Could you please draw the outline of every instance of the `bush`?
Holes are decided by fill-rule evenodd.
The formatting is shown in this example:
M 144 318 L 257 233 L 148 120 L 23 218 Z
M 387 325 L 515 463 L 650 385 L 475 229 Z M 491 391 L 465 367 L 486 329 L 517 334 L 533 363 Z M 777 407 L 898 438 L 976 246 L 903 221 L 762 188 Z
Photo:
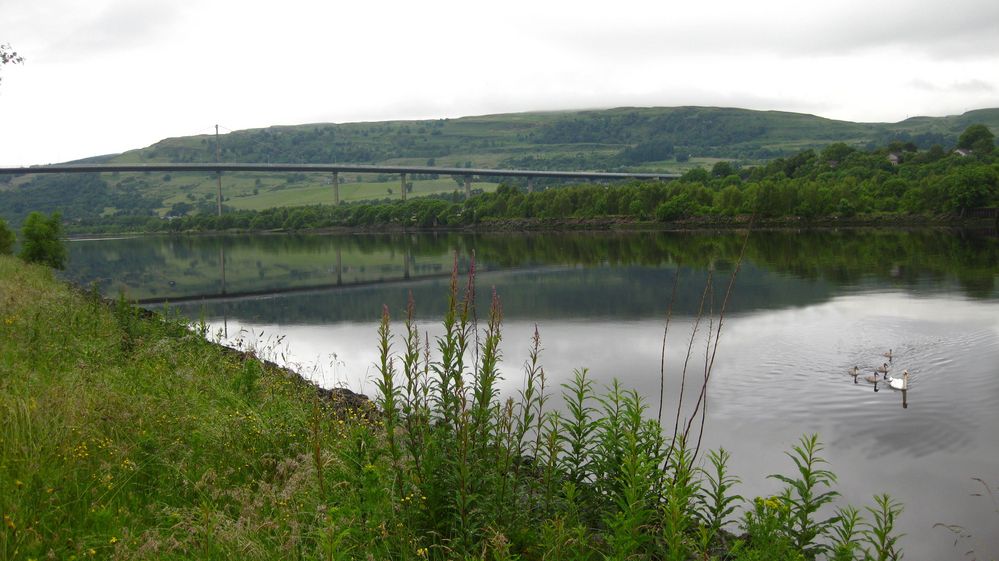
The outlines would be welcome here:
M 656 219 L 661 222 L 668 222 L 692 215 L 696 206 L 690 199 L 688 195 L 684 194 L 659 204 L 655 211 Z
M 15 240 L 15 233 L 9 229 L 6 223 L 3 219 L 0 219 L 0 255 L 11 255 L 13 252 L 13 248 Z
M 62 238 L 61 214 L 56 212 L 47 218 L 41 212 L 32 212 L 26 219 L 22 227 L 22 247 L 18 257 L 29 263 L 39 263 L 58 269 L 64 269 L 67 258 L 67 251 Z

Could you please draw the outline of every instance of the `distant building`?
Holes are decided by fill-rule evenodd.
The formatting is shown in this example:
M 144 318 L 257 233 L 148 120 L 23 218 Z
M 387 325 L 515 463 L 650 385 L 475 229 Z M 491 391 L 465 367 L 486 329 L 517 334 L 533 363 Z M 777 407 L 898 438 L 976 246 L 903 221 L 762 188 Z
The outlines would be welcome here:
M 888 154 L 887 158 L 891 165 L 896 166 L 901 162 L 901 158 L 899 154 L 895 153 L 891 153 L 889 154 Z
M 972 150 L 968 149 L 960 148 L 958 148 L 953 151 L 953 153 L 959 156 L 964 157 L 968 156 L 972 154 Z

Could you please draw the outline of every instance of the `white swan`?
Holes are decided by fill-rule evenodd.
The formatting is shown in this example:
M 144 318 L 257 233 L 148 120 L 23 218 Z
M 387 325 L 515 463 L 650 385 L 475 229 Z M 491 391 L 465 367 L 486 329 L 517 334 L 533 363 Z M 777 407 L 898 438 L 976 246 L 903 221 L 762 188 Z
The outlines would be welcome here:
M 888 384 L 892 389 L 901 390 L 907 390 L 909 375 L 909 373 L 906 369 L 903 373 L 902 378 L 897 378 L 891 377 L 887 378 Z

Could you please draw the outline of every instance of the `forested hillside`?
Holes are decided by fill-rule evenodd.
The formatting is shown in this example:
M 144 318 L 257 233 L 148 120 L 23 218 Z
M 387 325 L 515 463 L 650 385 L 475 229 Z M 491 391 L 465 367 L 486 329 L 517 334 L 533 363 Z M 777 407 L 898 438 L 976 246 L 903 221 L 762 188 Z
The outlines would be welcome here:
M 336 227 L 453 227 L 480 226 L 508 228 L 596 226 L 633 222 L 741 223 L 752 216 L 769 223 L 804 224 L 815 221 L 876 223 L 885 220 L 940 217 L 950 220 L 970 217 L 984 207 L 999 206 L 999 155 L 992 132 L 982 125 L 971 125 L 959 138 L 960 151 L 947 152 L 937 144 L 924 151 L 913 144 L 897 142 L 874 150 L 861 150 L 836 142 L 819 151 L 808 149 L 788 157 L 749 167 L 721 160 L 708 169 L 692 169 L 673 182 L 650 181 L 625 183 L 609 188 L 603 184 L 570 185 L 530 192 L 523 185 L 502 184 L 493 192 L 466 199 L 461 194 L 369 203 L 268 208 L 258 211 L 230 211 L 219 217 L 207 212 L 166 221 L 153 217 L 115 217 L 86 220 L 76 226 L 82 231 L 140 231 L 297 230 Z
M 510 114 L 437 120 L 283 126 L 233 132 L 220 137 L 221 160 L 228 162 L 365 163 L 430 166 L 584 170 L 681 171 L 710 167 L 723 159 L 743 168 L 840 143 L 854 150 L 869 151 L 895 143 L 918 151 L 937 146 L 946 151 L 955 146 L 962 131 L 975 122 L 999 131 L 999 109 L 984 109 L 947 117 L 916 117 L 897 123 L 853 123 L 794 113 L 723 108 L 683 107 L 675 108 L 621 108 L 612 110 Z M 17 225 L 29 210 L 60 211 L 69 222 L 106 217 L 180 217 L 214 212 L 216 181 L 214 174 L 124 174 L 0 177 L 0 216 Z M 318 174 L 231 174 L 226 174 L 223 183 L 225 203 L 229 209 L 259 211 L 269 208 L 333 202 L 328 177 Z M 166 139 L 151 146 L 121 154 L 88 158 L 88 162 L 139 163 L 215 161 L 216 137 L 203 135 Z M 342 199 L 349 201 L 378 200 L 398 195 L 400 187 L 396 175 L 342 175 Z M 460 188 L 454 180 L 430 174 L 413 178 L 413 195 L 449 196 Z M 477 187 L 491 192 L 497 185 L 477 183 Z

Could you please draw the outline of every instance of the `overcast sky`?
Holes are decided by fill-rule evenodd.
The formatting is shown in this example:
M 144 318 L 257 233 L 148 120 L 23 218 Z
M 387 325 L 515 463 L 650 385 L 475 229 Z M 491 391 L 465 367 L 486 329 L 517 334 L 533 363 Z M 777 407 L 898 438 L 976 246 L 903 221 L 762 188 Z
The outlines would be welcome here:
M 991 0 L 665 1 L 583 1 L 507 0 L 502 2 L 350 0 L 307 1 L 203 0 L 0 0 L 0 43 L 9 43 L 26 59 L 23 65 L 0 67 L 0 166 L 52 163 L 146 146 L 166 137 L 212 132 L 216 122 L 226 131 L 281 124 L 451 117 L 517 111 L 645 106 L 707 105 L 802 112 L 844 120 L 894 122 L 910 116 L 958 114 L 971 109 L 999 106 L 999 1 Z

